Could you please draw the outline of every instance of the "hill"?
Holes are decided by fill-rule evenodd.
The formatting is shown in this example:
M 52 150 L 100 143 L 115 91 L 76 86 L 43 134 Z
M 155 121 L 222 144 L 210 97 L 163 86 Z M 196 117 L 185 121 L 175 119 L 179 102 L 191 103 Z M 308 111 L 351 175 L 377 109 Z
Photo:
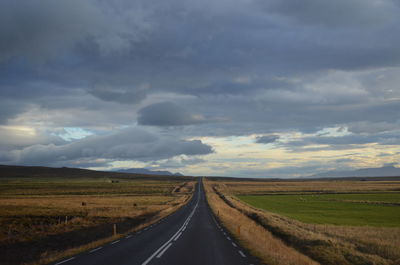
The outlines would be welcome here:
M 18 166 L 0 165 L 0 178 L 30 178 L 49 177 L 54 178 L 58 177 L 67 178 L 121 178 L 144 179 L 158 179 L 156 180 L 164 179 L 175 180 L 173 179 L 181 180 L 184 178 L 188 178 L 190 177 L 177 176 L 173 175 L 169 176 L 153 174 L 129 173 L 118 172 L 114 172 L 98 171 L 85 169 L 64 167 L 60 168 L 45 167 L 39 166 Z

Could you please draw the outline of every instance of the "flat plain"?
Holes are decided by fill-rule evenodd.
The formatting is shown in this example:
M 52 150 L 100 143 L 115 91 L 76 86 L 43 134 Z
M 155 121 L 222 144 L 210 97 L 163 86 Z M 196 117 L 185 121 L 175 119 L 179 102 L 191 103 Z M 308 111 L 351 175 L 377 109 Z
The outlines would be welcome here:
M 0 248 L 1 264 L 40 264 L 49 262 L 54 258 L 59 258 L 63 252 L 73 249 L 80 251 L 93 246 L 92 242 L 106 240 L 150 223 L 159 218 L 168 214 L 188 200 L 193 190 L 193 182 L 187 178 L 178 179 L 174 178 L 130 178 L 84 177 L 75 178 L 59 177 L 14 177 L 10 178 L 2 178 L 0 182 Z M 114 223 L 116 228 L 114 232 Z
M 324 224 L 347 225 L 361 226 L 364 225 L 384 227 L 400 227 L 400 193 L 365 193 L 361 194 L 320 194 L 312 195 L 308 194 L 292 195 L 275 195 L 237 196 L 243 201 L 253 206 L 289 217 L 307 223 Z

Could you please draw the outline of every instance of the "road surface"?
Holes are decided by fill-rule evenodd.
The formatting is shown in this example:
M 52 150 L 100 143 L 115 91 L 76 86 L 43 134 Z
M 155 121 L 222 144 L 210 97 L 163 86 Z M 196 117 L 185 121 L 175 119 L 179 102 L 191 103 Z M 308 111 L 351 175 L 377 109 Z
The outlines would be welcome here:
M 154 264 L 165 265 L 244 265 L 257 264 L 257 260 L 249 255 L 215 219 L 207 203 L 201 182 L 200 180 L 196 186 L 196 190 L 192 199 L 188 204 L 173 214 L 163 219 L 158 223 L 143 229 L 133 234 L 130 234 L 120 239 L 78 255 L 53 263 L 55 265 L 152 265 Z

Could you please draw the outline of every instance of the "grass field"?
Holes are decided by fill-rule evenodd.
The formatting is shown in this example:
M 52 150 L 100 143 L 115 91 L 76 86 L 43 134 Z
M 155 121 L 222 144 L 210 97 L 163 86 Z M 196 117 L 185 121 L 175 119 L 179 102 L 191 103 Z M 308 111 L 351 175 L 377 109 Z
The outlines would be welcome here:
M 58 255 L 66 250 L 80 247 L 86 244 L 113 236 L 113 224 L 117 225 L 117 233 L 123 233 L 150 222 L 156 218 L 166 214 L 185 202 L 193 191 L 193 182 L 185 178 L 179 181 L 172 178 L 157 179 L 101 178 L 42 178 L 38 177 L 30 178 L 2 178 L 0 182 L 0 264 L 18 264 L 34 262 L 41 260 L 51 260 L 52 252 Z M 17 255 L 21 251 L 25 255 Z
M 363 225 L 389 227 L 400 227 L 400 193 L 376 193 L 372 194 L 329 194 L 307 195 L 277 195 L 239 196 L 240 199 L 253 206 L 290 217 L 306 223 L 345 225 L 352 225 L 359 226 Z
M 331 180 L 323 180 L 293 181 L 295 180 L 287 181 L 243 181 L 221 181 L 229 192 L 240 195 L 261 195 L 289 193 L 308 193 L 312 194 L 321 193 L 350 193 L 359 192 L 357 193 L 366 192 L 370 193 L 377 192 L 384 192 L 389 191 L 396 192 L 400 192 L 400 181 L 390 181 L 386 180 L 380 181 L 373 181 L 335 180 Z
M 256 180 L 216 179 L 208 178 L 206 182 L 210 204 L 216 213 L 220 212 L 220 217 L 232 233 L 248 245 L 256 255 L 263 259 L 266 264 L 316 264 L 333 265 L 340 264 L 347 265 L 382 264 L 391 265 L 400 263 L 400 179 L 379 178 L 373 179 L 300 180 Z M 301 259 L 299 253 L 310 258 L 312 260 Z M 240 224 L 240 233 L 237 231 Z

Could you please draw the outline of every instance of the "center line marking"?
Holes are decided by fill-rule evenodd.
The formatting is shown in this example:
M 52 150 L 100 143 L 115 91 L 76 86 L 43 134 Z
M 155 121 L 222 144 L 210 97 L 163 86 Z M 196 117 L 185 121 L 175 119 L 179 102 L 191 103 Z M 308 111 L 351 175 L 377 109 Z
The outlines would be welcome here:
M 237 246 L 233 241 L 232 244 L 234 247 L 238 247 Z
M 239 253 L 242 257 L 246 257 L 246 256 L 242 251 L 238 251 Z
M 182 234 L 182 232 L 181 232 L 175 237 L 174 241 L 178 240 L 178 239 Z
M 156 257 L 156 258 L 160 258 L 167 250 L 172 244 L 173 243 L 169 243 L 163 250 L 163 251 L 160 252 Z

